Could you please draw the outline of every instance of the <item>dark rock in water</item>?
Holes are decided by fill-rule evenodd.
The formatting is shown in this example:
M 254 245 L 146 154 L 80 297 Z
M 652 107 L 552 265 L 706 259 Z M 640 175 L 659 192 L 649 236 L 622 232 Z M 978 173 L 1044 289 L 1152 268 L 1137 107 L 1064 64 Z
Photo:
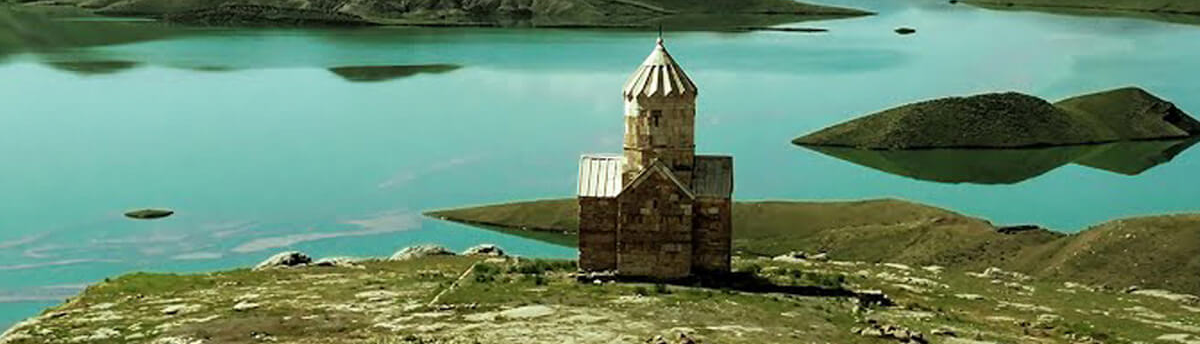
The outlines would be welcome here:
M 335 74 L 349 81 L 356 82 L 376 82 L 387 81 L 422 74 L 438 74 L 452 71 L 462 67 L 458 65 L 448 64 L 429 64 L 427 65 L 408 65 L 386 66 L 354 66 L 329 68 L 329 70 Z
M 164 209 L 141 209 L 127 212 L 124 215 L 129 218 L 138 219 L 155 219 L 164 218 L 173 215 L 175 211 Z
M 89 75 L 98 75 L 113 74 L 132 69 L 138 66 L 138 62 L 122 61 L 60 61 L 56 62 L 46 62 L 47 65 L 56 69 L 86 76 Z
M 895 31 L 896 33 L 902 35 L 907 35 L 911 34 L 916 33 L 916 29 L 906 27 L 896 28 Z
M 1008 148 L 1073 145 L 1131 140 L 1176 139 L 1200 134 L 1200 123 L 1168 102 L 1135 88 L 1126 88 L 1072 98 L 1053 104 L 1032 96 L 1012 92 L 937 99 L 905 105 L 849 121 L 794 140 L 795 144 L 808 145 L 852 147 L 870 149 L 969 148 Z

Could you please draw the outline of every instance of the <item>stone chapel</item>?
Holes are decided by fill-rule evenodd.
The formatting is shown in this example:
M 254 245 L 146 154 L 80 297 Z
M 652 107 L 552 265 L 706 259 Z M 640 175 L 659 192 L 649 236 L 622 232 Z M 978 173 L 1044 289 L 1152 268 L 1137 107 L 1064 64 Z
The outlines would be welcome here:
M 697 87 L 667 51 L 660 36 L 654 49 L 624 85 L 623 93 L 625 130 L 622 155 L 584 155 L 580 161 L 578 185 L 579 221 L 579 265 L 583 271 L 609 271 L 621 276 L 672 279 L 700 274 L 729 272 L 731 255 L 733 164 L 731 156 L 695 155 L 694 135 Z

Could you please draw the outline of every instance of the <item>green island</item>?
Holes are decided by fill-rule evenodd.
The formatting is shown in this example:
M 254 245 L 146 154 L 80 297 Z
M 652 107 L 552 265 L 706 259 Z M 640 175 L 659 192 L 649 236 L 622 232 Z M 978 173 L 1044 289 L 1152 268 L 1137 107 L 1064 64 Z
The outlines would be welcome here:
M 374 25 L 439 26 L 598 28 L 651 28 L 657 25 L 664 25 L 674 30 L 760 27 L 807 20 L 852 17 L 872 14 L 862 10 L 809 4 L 787 0 L 714 0 L 701 2 L 676 0 L 556 0 L 534 1 L 411 1 L 371 0 L 365 1 L 331 0 L 295 2 L 268 0 L 237 1 L 184 0 L 5 0 L 39 8 L 81 8 L 98 15 L 151 18 L 176 23 L 229 26 L 351 26 Z
M 1173 215 L 1116 220 L 1070 236 L 1030 226 L 1002 227 L 939 208 L 895 200 L 845 202 L 741 202 L 734 207 L 734 273 L 720 278 L 671 282 L 615 282 L 605 276 L 578 273 L 574 261 L 509 258 L 498 247 L 473 248 L 461 256 L 433 246 L 409 247 L 390 258 L 313 260 L 296 252 L 280 254 L 251 269 L 195 274 L 133 273 L 92 285 L 80 295 L 8 330 L 0 343 L 340 343 L 874 343 L 1137 343 L 1194 341 L 1200 316 L 1200 298 L 1180 292 L 1197 292 L 1196 260 L 1198 247 L 1192 231 L 1200 215 Z M 560 199 L 430 212 L 429 216 L 508 229 L 538 239 L 574 236 L 576 200 Z
M 1052 104 L 1037 97 L 1013 92 L 935 99 L 901 106 L 851 120 L 796 139 L 792 143 L 808 146 L 824 146 L 887 150 L 943 148 L 1015 148 L 1078 145 L 1126 141 L 1179 139 L 1200 135 L 1200 122 L 1186 114 L 1172 103 L 1139 88 L 1129 87 L 1073 97 Z

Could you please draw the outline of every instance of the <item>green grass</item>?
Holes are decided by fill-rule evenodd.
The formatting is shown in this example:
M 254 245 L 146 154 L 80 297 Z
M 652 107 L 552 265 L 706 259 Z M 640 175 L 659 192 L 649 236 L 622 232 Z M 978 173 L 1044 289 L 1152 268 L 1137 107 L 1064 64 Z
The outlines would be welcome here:
M 1113 291 L 1065 290 L 1062 283 L 1047 279 L 1002 282 L 1019 283 L 1025 291 L 959 272 L 934 273 L 915 267 L 909 270 L 863 262 L 818 262 L 794 263 L 743 257 L 734 260 L 734 267 L 747 278 L 763 280 L 779 286 L 851 288 L 857 290 L 882 290 L 896 305 L 860 307 L 852 297 L 753 292 L 736 288 L 712 289 L 692 285 L 576 282 L 574 262 L 561 260 L 489 259 L 462 257 L 428 257 L 411 260 L 366 262 L 364 268 L 316 267 L 260 271 L 240 270 L 191 275 L 139 273 L 118 277 L 89 288 L 71 302 L 49 310 L 43 318 L 15 332 L 40 335 L 14 339 L 13 344 L 56 343 L 114 328 L 122 335 L 142 334 L 146 343 L 164 337 L 194 338 L 234 344 L 263 342 L 341 344 L 420 343 L 560 343 L 568 341 L 642 342 L 656 335 L 672 336 L 683 330 L 708 343 L 882 343 L 875 339 L 851 334 L 850 328 L 865 326 L 868 320 L 922 332 L 935 343 L 942 342 L 929 333 L 936 328 L 952 328 L 959 337 L 1000 342 L 1069 343 L 1071 337 L 1089 336 L 1110 343 L 1151 342 L 1165 330 L 1148 320 L 1189 324 L 1200 320 L 1200 315 L 1169 301 Z M 173 304 L 201 305 L 197 310 L 165 316 L 160 309 Z M 247 297 L 262 305 L 256 309 L 233 312 L 232 305 Z M 980 294 L 983 300 L 966 300 L 953 296 L 960 293 Z M 88 341 L 92 343 L 126 343 L 124 338 Z M 1041 315 L 1054 314 L 1058 320 L 1038 324 Z M 472 273 L 459 281 L 458 277 L 471 268 Z M 439 303 L 428 304 L 439 293 Z

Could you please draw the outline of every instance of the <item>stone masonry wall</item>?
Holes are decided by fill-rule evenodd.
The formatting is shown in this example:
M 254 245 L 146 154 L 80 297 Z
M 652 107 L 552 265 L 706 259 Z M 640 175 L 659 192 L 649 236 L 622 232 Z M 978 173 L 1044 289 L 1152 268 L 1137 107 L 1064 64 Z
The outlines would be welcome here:
M 617 199 L 611 198 L 579 197 L 578 201 L 580 209 L 579 236 L 579 268 L 585 271 L 596 271 L 615 270 L 617 266 L 617 231 Z
M 732 229 L 732 203 L 730 199 L 704 197 L 696 200 L 695 230 L 693 236 L 693 266 L 694 272 L 730 272 Z
M 622 193 L 619 197 L 617 264 L 618 274 L 626 276 L 643 276 L 659 278 L 680 278 L 690 275 L 692 263 L 693 201 L 682 190 L 661 173 L 652 173 L 639 185 Z
M 690 187 L 691 178 L 694 165 L 694 140 L 695 98 L 688 96 L 683 97 L 641 97 L 626 101 L 624 149 L 627 160 L 624 173 L 624 180 L 627 184 L 642 170 L 656 159 L 660 159 L 670 167 L 681 181 Z

